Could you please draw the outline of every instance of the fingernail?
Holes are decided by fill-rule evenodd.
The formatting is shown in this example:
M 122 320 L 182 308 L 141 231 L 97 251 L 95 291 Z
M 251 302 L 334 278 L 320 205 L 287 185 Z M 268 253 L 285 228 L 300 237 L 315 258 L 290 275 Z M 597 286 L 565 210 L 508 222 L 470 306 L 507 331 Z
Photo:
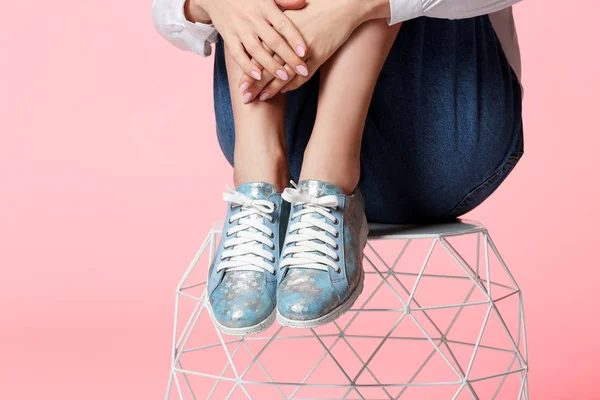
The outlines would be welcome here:
M 260 95 L 259 99 L 260 101 L 264 101 L 268 99 L 270 97 L 269 93 L 265 92 L 264 92 Z
M 296 51 L 299 57 L 304 57 L 305 53 L 305 50 L 303 46 L 297 44 Z
M 249 93 L 244 94 L 243 98 L 243 102 L 246 104 L 250 102 L 252 98 L 252 93 L 247 92 Z
M 288 92 L 289 90 L 289 89 L 284 87 L 285 88 L 280 89 L 282 90 L 279 92 L 283 94 Z
M 277 71 L 276 69 L 276 74 L 280 79 L 284 80 L 288 80 L 288 75 L 285 70 L 279 69 Z
M 260 73 L 256 71 L 252 71 L 251 74 L 256 80 L 261 80 L 261 75 Z
M 308 72 L 307 68 L 302 65 L 298 65 L 296 68 L 296 69 L 300 75 L 305 76 L 305 77 L 308 76 Z
M 245 82 L 241 85 L 240 90 L 240 92 L 243 94 L 248 88 L 250 86 L 249 82 Z

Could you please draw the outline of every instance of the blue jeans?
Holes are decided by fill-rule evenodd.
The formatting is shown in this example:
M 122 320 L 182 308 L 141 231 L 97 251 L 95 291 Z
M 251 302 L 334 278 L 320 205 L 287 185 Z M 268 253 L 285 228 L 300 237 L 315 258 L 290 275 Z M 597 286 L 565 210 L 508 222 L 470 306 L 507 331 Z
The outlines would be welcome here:
M 523 154 L 522 113 L 521 87 L 505 56 L 488 16 L 460 20 L 417 18 L 403 24 L 378 78 L 366 121 L 361 152 L 361 175 L 359 186 L 365 197 L 367 218 L 370 222 L 391 223 L 425 223 L 453 219 L 474 209 L 493 193 L 510 173 Z M 319 77 L 318 71 L 304 86 L 288 94 L 286 130 L 291 178 L 297 181 L 301 169 L 303 154 L 311 134 L 317 108 Z M 219 143 L 228 161 L 232 163 L 235 136 L 222 40 L 216 50 L 214 77 L 214 100 Z

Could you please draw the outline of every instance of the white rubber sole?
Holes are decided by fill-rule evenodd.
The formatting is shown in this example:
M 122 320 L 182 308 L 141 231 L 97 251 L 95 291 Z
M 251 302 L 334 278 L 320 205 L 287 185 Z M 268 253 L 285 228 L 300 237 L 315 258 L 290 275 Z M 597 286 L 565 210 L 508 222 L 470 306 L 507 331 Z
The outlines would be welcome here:
M 277 310 L 277 321 L 283 326 L 302 329 L 303 328 L 315 328 L 327 324 L 336 320 L 351 308 L 361 294 L 364 288 L 364 271 L 361 269 L 361 275 L 357 285 L 346 301 L 341 304 L 335 309 L 331 311 L 327 314 L 315 319 L 309 320 L 294 320 L 283 317 Z
M 219 323 L 219 321 L 214 317 L 214 313 L 211 306 L 210 302 L 207 302 L 207 306 L 210 311 L 210 316 L 214 323 L 222 333 L 233 336 L 240 336 L 251 335 L 256 334 L 262 332 L 271 327 L 274 323 L 276 319 L 276 310 L 274 309 L 271 313 L 266 319 L 255 325 L 248 327 L 239 328 L 235 328 L 227 327 Z

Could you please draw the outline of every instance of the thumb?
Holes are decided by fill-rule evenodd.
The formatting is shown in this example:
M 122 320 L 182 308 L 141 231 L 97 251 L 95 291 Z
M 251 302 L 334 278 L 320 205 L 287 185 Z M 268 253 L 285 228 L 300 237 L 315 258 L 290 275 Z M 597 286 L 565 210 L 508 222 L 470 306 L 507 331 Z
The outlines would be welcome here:
M 305 0 L 275 0 L 275 3 L 279 6 L 284 9 L 288 9 L 292 10 L 296 9 L 300 9 L 306 6 L 307 1 Z

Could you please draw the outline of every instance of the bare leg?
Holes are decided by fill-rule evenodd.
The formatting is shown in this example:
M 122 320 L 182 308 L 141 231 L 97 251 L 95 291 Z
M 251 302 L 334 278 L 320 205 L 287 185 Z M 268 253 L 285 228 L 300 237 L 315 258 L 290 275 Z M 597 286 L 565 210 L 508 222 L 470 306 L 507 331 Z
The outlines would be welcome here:
M 287 186 L 289 179 L 289 174 L 285 136 L 285 114 L 286 96 L 278 96 L 266 102 L 256 101 L 249 104 L 244 104 L 238 85 L 242 70 L 233 59 L 225 45 L 225 57 L 231 97 L 235 129 L 234 168 L 234 182 L 236 186 L 242 183 L 261 181 L 271 183 L 281 192 Z
M 360 150 L 365 121 L 372 95 L 379 73 L 400 28 L 400 24 L 390 27 L 385 20 L 372 20 L 360 26 L 349 39 L 320 69 L 321 76 L 317 116 L 311 137 L 305 151 L 300 179 L 315 179 L 334 184 L 350 195 L 354 190 L 360 177 Z

